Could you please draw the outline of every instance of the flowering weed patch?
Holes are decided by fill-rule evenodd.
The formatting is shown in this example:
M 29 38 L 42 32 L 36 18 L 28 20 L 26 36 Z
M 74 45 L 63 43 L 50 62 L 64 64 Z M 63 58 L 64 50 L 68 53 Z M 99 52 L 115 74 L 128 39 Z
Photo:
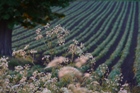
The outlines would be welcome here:
M 94 71 L 94 66 L 96 62 L 95 58 L 93 57 L 91 53 L 84 52 L 82 49 L 84 48 L 84 44 L 80 43 L 76 40 L 73 40 L 74 43 L 70 45 L 67 49 L 67 54 L 63 57 L 64 56 L 53 57 L 54 53 L 52 53 L 52 51 L 48 52 L 48 55 L 44 55 L 41 59 L 44 63 L 44 68 L 35 67 L 37 63 L 34 63 L 35 59 L 35 54 L 38 52 L 35 50 L 28 50 L 26 49 L 30 46 L 26 45 L 25 48 L 13 52 L 13 56 L 16 58 L 21 58 L 26 59 L 30 58 L 32 63 L 33 63 L 33 67 L 27 64 L 24 66 L 15 66 L 13 71 L 8 68 L 8 58 L 4 57 L 3 56 L 0 60 L 0 93 L 130 93 L 129 87 L 128 84 L 121 85 L 120 83 L 122 79 L 121 73 L 120 75 L 115 75 L 113 79 L 108 77 L 109 71 L 107 65 L 104 64 L 100 65 L 97 71 Z M 54 44 L 63 46 L 65 41 L 64 37 L 68 34 L 67 30 L 66 30 L 59 25 L 54 28 L 49 30 L 46 32 L 46 36 L 45 38 L 49 37 L 57 37 L 58 42 Z M 37 37 L 34 38 L 37 40 L 42 40 L 46 46 L 47 47 L 51 47 L 51 38 L 49 42 L 48 44 L 46 40 L 41 34 L 41 29 L 37 29 L 36 31 Z M 49 24 L 47 24 L 45 29 L 49 29 Z

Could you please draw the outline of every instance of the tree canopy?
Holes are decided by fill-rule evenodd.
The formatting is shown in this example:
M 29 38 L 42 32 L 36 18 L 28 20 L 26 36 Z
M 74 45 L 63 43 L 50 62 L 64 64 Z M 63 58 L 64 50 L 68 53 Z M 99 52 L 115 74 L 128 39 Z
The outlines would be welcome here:
M 27 27 L 32 26 L 34 26 L 38 24 L 47 23 L 45 22 L 53 19 L 54 19 L 54 18 L 63 16 L 62 14 L 54 13 L 52 12 L 51 7 L 56 6 L 65 7 L 69 5 L 70 1 L 74 1 L 72 0 L 0 0 L 0 21 L 4 21 L 3 20 L 8 22 L 8 27 L 13 28 L 14 25 L 16 24 L 20 24 L 26 27 L 29 26 Z

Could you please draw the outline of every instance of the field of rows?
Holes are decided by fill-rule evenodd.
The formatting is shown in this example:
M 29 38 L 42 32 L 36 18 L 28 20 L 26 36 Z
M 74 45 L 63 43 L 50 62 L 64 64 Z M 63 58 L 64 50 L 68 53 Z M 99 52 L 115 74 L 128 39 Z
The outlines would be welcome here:
M 118 75 L 122 72 L 125 81 L 135 84 L 137 80 L 137 85 L 140 85 L 140 3 L 135 1 L 131 2 L 123 2 L 103 1 L 105 2 L 99 1 L 93 1 L 87 0 L 89 1 L 78 1 L 74 2 L 68 7 L 64 9 L 58 8 L 53 8 L 53 11 L 61 13 L 63 13 L 67 16 L 64 18 L 59 20 L 55 20 L 51 22 L 51 26 L 54 26 L 60 24 L 64 27 L 70 30 L 70 34 L 66 38 L 66 44 L 62 46 L 59 46 L 55 47 L 56 51 L 56 54 L 60 54 L 64 52 L 68 46 L 70 44 L 71 44 L 73 39 L 75 39 L 79 41 L 80 42 L 84 43 L 86 48 L 83 50 L 90 52 L 95 57 L 96 61 L 95 70 L 97 70 L 99 65 L 103 63 L 107 64 L 110 69 L 110 73 L 108 77 L 113 78 L 114 75 Z M 33 29 L 29 30 L 25 29 L 20 26 L 15 27 L 13 34 L 12 43 L 12 45 L 13 49 L 17 49 L 24 46 L 28 44 L 30 44 L 29 50 L 30 49 L 44 49 L 43 54 L 47 54 L 48 50 L 43 43 L 44 42 L 37 41 L 34 39 L 36 35 L 35 31 L 38 27 L 40 28 L 44 28 L 41 26 L 39 26 Z M 46 31 L 42 29 L 42 33 L 45 35 Z M 55 39 L 52 41 L 54 42 L 57 40 Z

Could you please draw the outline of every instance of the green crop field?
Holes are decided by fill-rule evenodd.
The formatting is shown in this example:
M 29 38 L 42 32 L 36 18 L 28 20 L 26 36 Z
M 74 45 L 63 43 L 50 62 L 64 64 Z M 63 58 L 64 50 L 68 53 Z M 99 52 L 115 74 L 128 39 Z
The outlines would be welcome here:
M 114 75 L 118 75 L 122 73 L 124 78 L 124 82 L 128 81 L 127 82 L 140 85 L 140 2 L 132 1 L 131 2 L 123 1 L 118 2 L 112 1 L 96 1 L 87 0 L 83 1 L 76 1 L 72 3 L 71 3 L 69 7 L 63 9 L 59 8 L 52 8 L 54 12 L 64 13 L 66 15 L 65 18 L 58 20 L 57 19 L 51 22 L 50 21 L 51 27 L 55 26 L 59 24 L 70 31 L 70 33 L 66 38 L 66 43 L 62 46 L 52 46 L 55 50 L 55 55 L 59 55 L 65 52 L 67 48 L 72 42 L 73 38 L 80 42 L 84 43 L 85 47 L 84 51 L 90 52 L 94 56 L 96 60 L 96 64 L 94 69 L 97 71 L 99 65 L 104 63 L 108 65 L 110 72 L 108 77 L 113 78 Z M 23 48 L 25 45 L 30 44 L 29 49 L 35 49 L 37 50 L 42 49 L 44 55 L 47 55 L 49 49 L 43 44 L 45 43 L 35 40 L 36 34 L 35 32 L 37 28 L 41 28 L 43 32 L 41 32 L 45 37 L 46 30 L 42 28 L 44 27 L 42 26 L 37 26 L 36 28 L 28 30 L 20 26 L 16 26 L 13 33 L 12 44 L 12 48 L 15 49 Z M 54 37 L 53 42 L 56 42 L 56 39 Z

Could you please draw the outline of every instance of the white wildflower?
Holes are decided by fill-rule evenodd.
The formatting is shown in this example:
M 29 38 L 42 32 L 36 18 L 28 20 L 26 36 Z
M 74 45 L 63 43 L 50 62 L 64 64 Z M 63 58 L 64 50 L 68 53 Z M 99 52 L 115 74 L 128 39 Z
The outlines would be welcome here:
M 36 31 L 36 34 L 40 34 L 41 30 L 39 27 Z
M 44 88 L 42 92 L 43 93 L 52 93 L 49 89 L 45 88 Z
M 26 45 L 24 48 L 24 50 L 28 48 L 29 46 L 30 45 Z
M 121 90 L 117 93 L 128 93 L 127 90 Z
M 80 48 L 84 49 L 82 48 L 84 48 L 84 44 L 82 43 L 80 43 Z
M 34 38 L 37 40 L 41 39 L 42 38 L 44 37 L 40 34 L 39 34 Z
M 128 83 L 124 83 L 126 84 L 122 85 L 123 87 L 128 86 Z
M 74 38 L 73 41 L 75 45 L 76 43 L 76 45 L 80 43 L 76 40 Z
M 48 23 L 44 26 L 46 30 L 48 28 L 50 27 L 50 24 Z
M 64 92 L 62 93 L 72 93 L 70 90 L 65 87 L 63 87 L 60 89 Z
M 20 83 L 22 83 L 26 81 L 27 79 L 27 77 L 23 76 L 21 80 L 20 79 Z
M 51 61 L 47 66 L 47 68 L 52 67 L 56 67 L 60 64 L 66 61 L 66 58 L 61 56 L 62 57 L 58 57 L 54 58 L 55 59 Z
M 83 56 L 81 56 L 74 61 L 76 62 L 75 66 L 80 67 L 86 63 L 88 59 L 88 57 L 81 55 Z
M 32 54 L 37 53 L 37 51 L 35 50 L 30 50 L 31 55 Z
M 77 69 L 73 67 L 67 66 L 68 67 L 64 67 L 59 70 L 58 75 L 59 78 L 63 78 L 63 77 L 68 75 L 72 75 L 80 80 L 81 80 L 82 76 L 82 73 Z
M 85 72 L 84 77 L 90 77 L 92 75 L 88 73 L 86 73 Z
M 91 83 L 98 85 L 100 84 L 96 81 L 94 81 Z
M 16 66 L 15 69 L 16 72 L 18 72 L 24 69 L 23 68 L 22 66 Z

